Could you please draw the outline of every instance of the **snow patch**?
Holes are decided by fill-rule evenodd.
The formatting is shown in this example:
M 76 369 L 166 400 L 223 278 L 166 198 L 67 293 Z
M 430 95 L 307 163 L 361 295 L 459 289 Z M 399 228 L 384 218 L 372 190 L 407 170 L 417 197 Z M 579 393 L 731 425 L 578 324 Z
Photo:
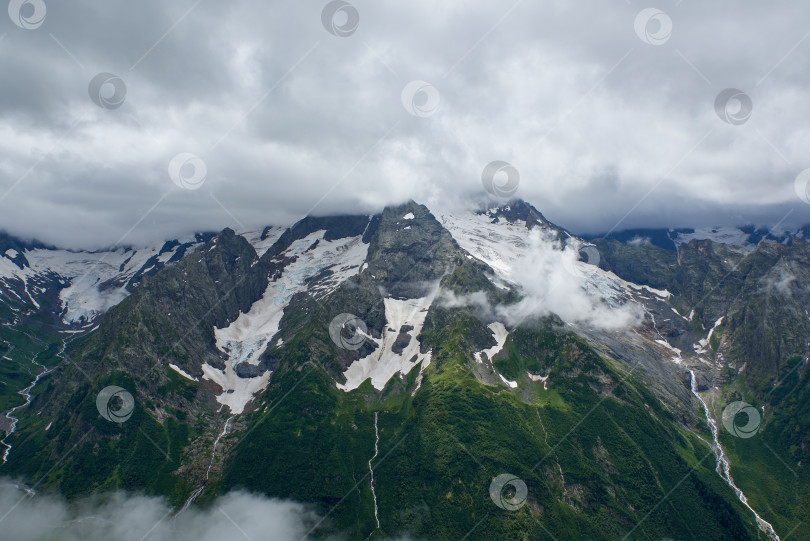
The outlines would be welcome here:
M 480 364 L 484 363 L 484 354 L 489 361 L 502 350 L 508 336 L 508 331 L 502 323 L 498 322 L 493 322 L 487 326 L 492 332 L 493 336 L 496 341 L 495 345 L 474 354 L 475 359 Z M 511 388 L 518 388 L 518 383 L 507 379 L 502 375 L 492 365 L 492 369 L 505 384 Z
M 517 388 L 518 386 L 517 382 L 511 381 L 507 379 L 502 375 L 498 373 L 499 378 L 507 385 L 511 388 Z
M 353 362 L 343 374 L 346 379 L 344 384 L 336 383 L 338 388 L 347 392 L 356 389 L 366 380 L 370 378 L 372 386 L 378 390 L 383 390 L 388 381 L 398 373 L 407 374 L 415 366 L 421 362 L 420 373 L 431 361 L 431 352 L 420 353 L 420 343 L 416 337 L 420 334 L 429 308 L 439 291 L 439 284 L 437 280 L 427 296 L 413 299 L 384 298 L 386 323 L 381 338 L 377 339 L 372 337 L 367 338 L 380 346 L 367 356 Z M 408 344 L 399 355 L 391 350 L 403 325 L 413 326 Z
M 698 343 L 693 345 L 693 349 L 694 348 L 697 355 L 699 355 L 707 353 L 710 347 L 711 341 L 712 336 L 715 331 L 723 322 L 724 316 L 721 316 L 714 324 L 705 338 L 699 340 Z
M 738 246 L 750 250 L 755 249 L 755 244 L 749 242 L 749 235 L 738 228 L 725 227 L 719 228 L 710 228 L 698 229 L 693 233 L 678 233 L 673 240 L 675 244 L 679 246 L 692 240 L 710 240 L 717 243 Z
M 654 341 L 660 345 L 661 345 L 677 354 L 679 357 L 681 354 L 681 350 L 672 346 L 669 342 L 663 339 L 658 339 Z
M 241 414 L 246 406 L 256 394 L 266 389 L 269 382 L 270 372 L 266 372 L 259 377 L 251 378 L 242 378 L 237 375 L 231 362 L 229 360 L 224 371 L 217 369 L 206 363 L 202 365 L 203 378 L 212 381 L 220 386 L 224 392 L 215 398 L 223 406 L 228 406 L 233 414 Z
M 543 383 L 543 386 L 544 390 L 548 390 L 547 385 L 549 377 L 549 375 L 545 376 L 541 376 L 538 374 L 534 374 L 530 372 L 527 372 L 528 378 L 532 381 L 538 382 L 539 381 Z
M 184 377 L 190 380 L 194 381 L 198 381 L 198 379 L 197 378 L 190 375 L 183 370 L 177 366 L 171 363 L 169 365 L 171 369 L 172 369 L 179 374 Z
M 239 235 L 243 237 L 249 242 L 256 252 L 260 259 L 267 251 L 278 239 L 286 229 L 279 227 L 272 227 L 267 230 L 267 235 L 265 239 L 261 238 L 265 231 L 264 229 L 256 231 L 250 231 L 240 232 Z
M 475 359 L 479 364 L 483 363 L 483 354 L 491 361 L 494 356 L 502 350 L 508 335 L 508 332 L 503 324 L 499 322 L 493 322 L 488 327 L 492 332 L 496 342 L 495 346 L 483 350 L 474 354 Z
M 649 292 L 663 299 L 668 299 L 671 297 L 671 293 L 667 290 L 662 290 L 656 289 L 646 285 L 638 285 L 631 282 L 627 282 L 627 285 L 631 288 L 637 291 L 647 290 Z

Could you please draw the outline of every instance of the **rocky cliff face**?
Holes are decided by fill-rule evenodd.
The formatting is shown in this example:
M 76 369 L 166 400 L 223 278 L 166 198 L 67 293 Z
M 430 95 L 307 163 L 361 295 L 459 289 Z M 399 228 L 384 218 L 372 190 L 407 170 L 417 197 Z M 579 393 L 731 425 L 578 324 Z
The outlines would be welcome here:
M 707 334 L 717 324 L 711 356 L 715 369 L 714 377 L 726 382 L 744 369 L 746 382 L 755 389 L 766 392 L 783 375 L 786 360 L 796 355 L 805 355 L 810 338 L 810 322 L 806 312 L 809 304 L 808 243 L 797 239 L 785 245 L 765 238 L 751 250 L 717 243 L 710 240 L 694 240 L 680 245 L 675 253 L 647 243 L 624 244 L 617 241 L 598 241 L 603 267 L 630 281 L 670 291 L 674 295 L 670 303 L 682 314 L 688 316 L 689 323 L 667 330 L 667 339 L 680 348 L 696 342 L 693 335 Z

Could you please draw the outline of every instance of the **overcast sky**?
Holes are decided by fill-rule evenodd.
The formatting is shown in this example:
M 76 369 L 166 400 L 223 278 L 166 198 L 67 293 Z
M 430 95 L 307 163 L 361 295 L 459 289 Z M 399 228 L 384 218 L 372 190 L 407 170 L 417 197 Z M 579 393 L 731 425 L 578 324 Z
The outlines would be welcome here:
M 497 159 L 513 165 L 521 176 L 515 196 L 527 199 L 558 224 L 580 233 L 639 227 L 810 223 L 810 208 L 796 193 L 795 178 L 810 166 L 809 7 L 806 1 L 757 2 L 520 1 L 516 2 L 448 1 L 389 2 L 354 0 L 348 5 L 319 0 L 269 2 L 194 0 L 87 1 L 11 0 L 8 17 L 0 17 L 0 229 L 66 246 L 95 247 L 118 242 L 137 244 L 199 230 L 286 225 L 308 213 L 377 212 L 383 205 L 411 198 L 434 206 L 471 204 L 488 196 L 480 178 L 485 165 Z M 717 97 L 728 87 L 741 91 L 725 107 L 716 108 Z

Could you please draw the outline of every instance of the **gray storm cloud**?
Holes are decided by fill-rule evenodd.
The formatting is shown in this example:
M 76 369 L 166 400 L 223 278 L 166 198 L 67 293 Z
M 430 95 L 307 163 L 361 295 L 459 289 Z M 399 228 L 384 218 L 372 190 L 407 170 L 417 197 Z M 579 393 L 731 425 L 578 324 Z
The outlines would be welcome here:
M 289 223 L 308 213 L 370 212 L 410 198 L 426 203 L 469 200 L 481 196 L 480 171 L 494 159 L 509 162 L 520 171 L 521 183 L 515 195 L 532 202 L 553 220 L 576 232 L 605 231 L 614 227 L 775 224 L 793 209 L 789 222 L 810 222 L 809 207 L 796 197 L 793 181 L 808 163 L 810 97 L 808 93 L 806 3 L 796 0 L 773 6 L 759 2 L 657 3 L 668 19 L 652 19 L 641 33 L 637 19 L 643 6 L 586 1 L 503 4 L 482 1 L 388 4 L 355 1 L 359 24 L 349 32 L 328 32 L 321 17 L 327 2 L 263 3 L 259 1 L 98 3 L 83 0 L 67 4 L 45 1 L 47 11 L 39 26 L 26 30 L 4 15 L 0 24 L 0 229 L 70 247 L 93 248 L 117 242 L 136 244 L 198 231 Z M 185 152 L 204 161 L 206 173 L 191 191 L 169 173 L 169 162 Z M 750 114 L 736 111 L 733 99 L 720 117 L 715 100 L 727 87 L 741 90 L 753 105 Z M 95 94 L 91 82 L 101 72 L 120 77 Z

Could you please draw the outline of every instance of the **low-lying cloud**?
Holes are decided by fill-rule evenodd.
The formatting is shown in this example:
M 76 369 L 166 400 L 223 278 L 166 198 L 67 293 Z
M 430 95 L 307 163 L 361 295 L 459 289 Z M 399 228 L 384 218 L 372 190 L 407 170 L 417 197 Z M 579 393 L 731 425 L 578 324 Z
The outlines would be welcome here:
M 8 479 L 0 479 L 0 538 L 17 541 L 221 541 L 242 540 L 303 541 L 311 538 L 309 534 L 327 521 L 306 504 L 240 491 L 231 492 L 220 497 L 204 509 L 192 507 L 178 513 L 162 498 L 121 492 L 101 493 L 70 502 L 57 495 L 38 494 L 32 497 Z M 406 535 L 388 541 L 414 541 Z M 334 541 L 345 538 L 337 534 L 326 541 Z
M 275 499 L 243 492 L 232 492 L 221 497 L 205 510 L 190 508 L 175 516 L 172 508 L 161 498 L 129 494 L 119 492 L 95 496 L 69 503 L 57 496 L 45 495 L 29 496 L 5 480 L 0 487 L 0 530 L 4 539 L 19 541 L 38 541 L 56 539 L 63 541 L 106 541 L 112 539 L 118 541 L 136 541 L 146 539 L 153 541 L 220 541 L 238 539 L 272 539 L 276 541 L 301 541 L 320 519 L 316 513 L 303 504 Z
M 797 279 L 786 262 L 780 262 L 774 269 L 760 280 L 765 292 L 770 293 L 775 291 L 782 295 L 787 297 L 793 295 L 791 290 L 793 282 Z
M 621 293 L 607 274 L 591 264 L 580 261 L 579 245 L 570 244 L 563 249 L 550 234 L 534 229 L 529 236 L 525 255 L 514 261 L 510 273 L 510 280 L 517 285 L 523 297 L 516 303 L 491 306 L 483 291 L 460 296 L 444 290 L 439 300 L 446 308 L 471 307 L 486 319 L 497 319 L 513 327 L 533 318 L 554 314 L 571 324 L 582 324 L 603 330 L 615 330 L 634 326 L 642 322 L 643 312 L 637 304 L 623 301 Z

